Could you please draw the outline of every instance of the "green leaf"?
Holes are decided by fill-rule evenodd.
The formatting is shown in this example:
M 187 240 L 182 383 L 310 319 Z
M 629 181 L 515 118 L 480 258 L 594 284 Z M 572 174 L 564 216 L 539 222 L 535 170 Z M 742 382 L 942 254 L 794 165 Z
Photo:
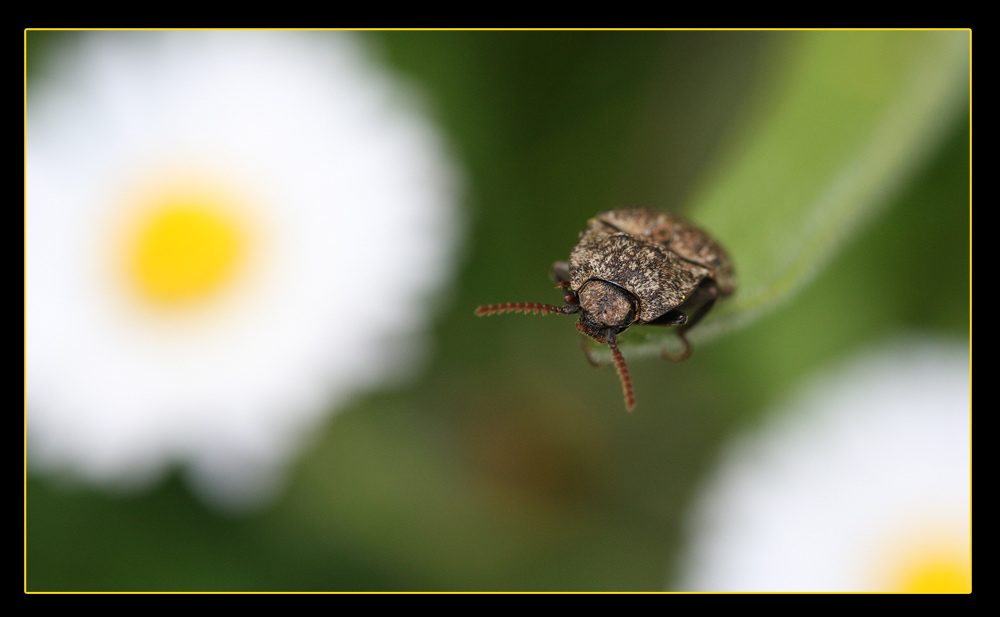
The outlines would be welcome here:
M 694 198 L 687 216 L 714 235 L 730 252 L 738 278 L 737 294 L 721 303 L 687 336 L 695 345 L 723 331 L 749 324 L 782 304 L 802 289 L 837 251 L 846 249 L 865 223 L 881 212 L 891 197 L 911 179 L 968 102 L 970 33 L 966 31 L 819 31 L 795 35 L 775 59 L 772 82 L 738 141 L 727 150 L 727 158 Z M 630 356 L 650 356 L 679 349 L 679 343 L 671 329 L 633 328 L 622 340 L 623 351 Z M 594 350 L 603 362 L 611 359 L 607 348 Z

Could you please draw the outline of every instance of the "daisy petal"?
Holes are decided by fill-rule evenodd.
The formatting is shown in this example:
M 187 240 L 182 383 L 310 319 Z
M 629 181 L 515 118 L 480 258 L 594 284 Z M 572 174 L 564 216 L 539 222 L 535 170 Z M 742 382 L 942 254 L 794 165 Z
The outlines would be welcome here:
M 846 368 L 813 384 L 767 426 L 729 449 L 690 518 L 690 549 L 681 567 L 682 579 L 675 588 L 686 590 L 741 591 L 971 591 L 969 347 L 960 344 L 906 341 L 857 359 Z
M 147 487 L 172 465 L 184 465 L 197 491 L 211 502 L 234 507 L 260 503 L 280 484 L 281 470 L 309 431 L 353 393 L 406 376 L 417 364 L 434 297 L 448 280 L 458 237 L 457 175 L 435 126 L 420 113 L 412 92 L 372 61 L 359 38 L 349 33 L 227 32 L 122 32 L 87 34 L 28 89 L 26 148 L 26 387 L 28 455 L 32 471 L 62 471 L 102 486 Z

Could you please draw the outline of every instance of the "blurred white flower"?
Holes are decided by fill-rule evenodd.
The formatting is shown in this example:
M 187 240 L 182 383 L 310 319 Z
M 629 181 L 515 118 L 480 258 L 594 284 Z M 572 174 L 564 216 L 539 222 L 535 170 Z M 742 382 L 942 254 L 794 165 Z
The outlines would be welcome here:
M 971 591 L 970 462 L 970 356 L 966 344 L 903 342 L 893 347 L 856 359 L 846 369 L 817 382 L 757 434 L 741 441 L 724 456 L 717 475 L 690 516 L 690 550 L 681 565 L 676 589 L 723 591 Z
M 27 98 L 26 169 L 26 393 L 28 462 L 33 471 L 59 471 L 109 487 L 147 486 L 173 464 L 185 467 L 196 491 L 211 502 L 235 508 L 261 503 L 280 483 L 282 469 L 310 430 L 354 392 L 404 376 L 416 363 L 432 305 L 450 274 L 458 235 L 456 173 L 432 124 L 416 111 L 410 93 L 367 57 L 360 39 L 349 33 L 230 32 L 120 32 L 83 35 L 48 59 L 46 74 L 31 82 Z

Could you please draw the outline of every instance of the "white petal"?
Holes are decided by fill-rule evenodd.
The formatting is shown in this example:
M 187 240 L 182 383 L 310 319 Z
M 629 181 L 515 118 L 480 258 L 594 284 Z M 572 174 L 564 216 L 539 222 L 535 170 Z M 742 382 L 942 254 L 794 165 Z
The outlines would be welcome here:
M 457 237 L 456 174 L 433 124 L 419 114 L 410 92 L 369 60 L 357 37 L 345 33 L 201 32 L 91 34 L 54 64 L 52 74 L 28 92 L 26 248 L 26 365 L 29 459 L 32 470 L 65 469 L 88 480 L 113 485 L 145 485 L 171 464 L 189 464 L 200 492 L 225 503 L 240 503 L 268 493 L 296 446 L 326 411 L 359 390 L 400 377 L 414 368 L 432 301 L 450 276 Z M 124 299 L 106 265 L 120 195 L 134 179 L 177 167 L 222 179 L 253 196 L 252 216 L 262 231 L 262 248 L 244 285 L 226 302 L 192 320 L 166 324 L 141 312 Z
M 812 384 L 799 399 L 776 414 L 769 425 L 735 444 L 723 457 L 717 474 L 690 515 L 690 550 L 682 565 L 677 589 L 724 591 L 886 591 L 886 580 L 880 575 L 887 554 L 898 542 L 933 530 L 946 536 L 961 550 L 968 549 L 970 509 L 969 358 L 967 345 L 907 341 L 857 359 L 847 367 Z

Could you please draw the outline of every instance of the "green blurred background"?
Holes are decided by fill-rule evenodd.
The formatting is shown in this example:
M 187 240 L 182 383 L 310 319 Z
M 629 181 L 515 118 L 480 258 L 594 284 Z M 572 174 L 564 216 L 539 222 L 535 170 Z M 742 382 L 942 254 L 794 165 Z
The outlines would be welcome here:
M 968 339 L 970 324 L 970 130 L 966 104 L 921 130 L 929 142 L 900 180 L 872 198 L 871 215 L 848 227 L 794 290 L 765 299 L 763 310 L 698 345 L 689 361 L 629 360 L 638 406 L 626 413 L 613 368 L 592 369 L 583 356 L 571 318 L 510 315 L 481 320 L 472 314 L 478 304 L 509 301 L 559 302 L 547 274 L 553 261 L 565 259 L 588 218 L 605 209 L 642 206 L 692 213 L 693 197 L 708 193 L 753 137 L 750 129 L 776 99 L 790 59 L 812 32 L 432 32 L 364 32 L 394 70 L 420 87 L 466 173 L 468 231 L 454 283 L 436 320 L 431 357 L 416 380 L 405 388 L 367 393 L 337 412 L 304 449 L 281 496 L 260 513 L 225 517 L 202 506 L 185 488 L 179 474 L 147 493 L 124 498 L 28 473 L 26 484 L 26 588 L 30 590 L 663 590 L 675 574 L 684 541 L 682 519 L 722 446 L 817 369 L 903 331 Z M 53 51 L 83 35 L 71 32 L 27 33 L 28 88 Z M 722 243 L 774 242 L 767 234 L 737 233 L 717 222 Z M 827 33 L 851 47 L 853 33 Z M 705 218 L 726 217 L 715 208 Z

